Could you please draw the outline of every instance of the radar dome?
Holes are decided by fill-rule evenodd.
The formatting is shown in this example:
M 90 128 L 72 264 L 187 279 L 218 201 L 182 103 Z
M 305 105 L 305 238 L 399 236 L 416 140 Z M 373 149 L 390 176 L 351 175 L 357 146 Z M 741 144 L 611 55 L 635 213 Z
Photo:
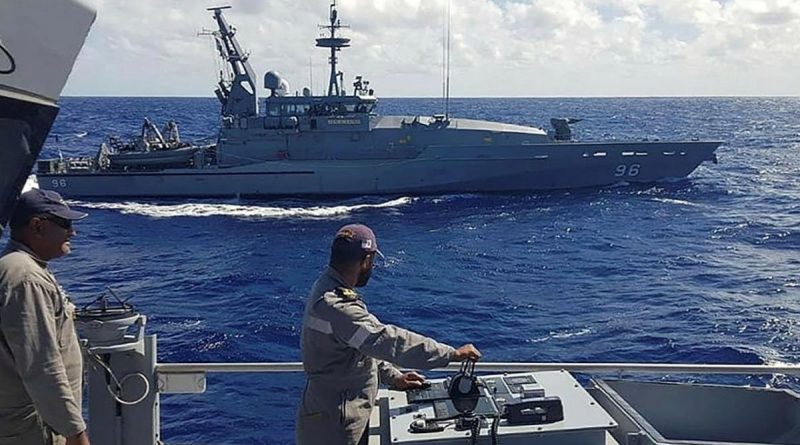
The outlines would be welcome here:
M 270 90 L 273 96 L 283 96 L 288 92 L 289 88 L 289 82 L 282 78 L 278 72 L 274 71 L 270 71 L 265 74 L 264 79 L 264 87 Z

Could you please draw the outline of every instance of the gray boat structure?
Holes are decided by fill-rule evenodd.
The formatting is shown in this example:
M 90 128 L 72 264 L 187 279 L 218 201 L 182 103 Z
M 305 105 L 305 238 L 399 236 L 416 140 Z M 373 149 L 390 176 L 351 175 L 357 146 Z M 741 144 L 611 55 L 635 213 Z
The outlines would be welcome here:
M 481 363 L 444 370 L 458 373 L 446 378 L 431 380 L 428 388 L 403 393 L 382 388 L 370 424 L 370 445 L 532 444 L 537 445 L 721 445 L 800 444 L 800 395 L 790 390 L 756 387 L 636 380 L 626 377 L 634 373 L 678 375 L 739 374 L 745 375 L 768 374 L 800 375 L 800 366 L 606 363 Z M 301 363 L 160 363 L 157 359 L 157 337 L 147 333 L 147 317 L 111 290 L 79 308 L 76 321 L 86 355 L 90 439 L 94 445 L 160 445 L 160 395 L 205 393 L 210 373 L 234 372 L 265 373 L 302 373 Z M 21 3 L 0 3 L 0 53 L 11 61 L 0 61 L 0 203 L 0 227 L 4 226 L 58 112 L 56 101 L 94 18 L 94 11 L 73 0 L 32 0 Z M 61 51 L 50 60 L 41 59 L 38 44 Z M 2 33 L 23 21 L 26 26 L 7 36 Z
M 375 111 L 378 99 L 364 76 L 356 76 L 351 93 L 345 90 L 344 75 L 338 68 L 338 54 L 350 45 L 350 39 L 340 35 L 342 25 L 334 2 L 330 7 L 329 21 L 315 45 L 329 51 L 330 76 L 326 95 L 313 96 L 308 88 L 289 96 L 289 83 L 274 71 L 267 72 L 263 81 L 270 94 L 261 102 L 253 69 L 223 13 L 227 7 L 211 8 L 218 29 L 211 32 L 225 67 L 215 92 L 221 104 L 220 127 L 216 144 L 205 147 L 194 146 L 189 149 L 127 151 L 124 162 L 110 161 L 103 150 L 94 157 L 43 160 L 36 171 L 40 184 L 72 197 L 208 197 L 293 195 L 302 196 L 530 191 L 604 186 L 619 183 L 648 183 L 687 176 L 705 161 L 716 161 L 715 152 L 721 141 L 620 141 L 584 142 L 572 140 L 570 125 L 578 120 L 552 119 L 553 130 L 549 133 L 540 128 L 452 117 L 448 114 L 428 116 L 380 116 Z M 111 156 L 124 157 L 117 150 Z
M 190 166 L 197 152 L 213 148 L 212 146 L 202 146 L 180 141 L 177 122 L 169 121 L 161 132 L 149 119 L 145 118 L 139 135 L 127 143 L 117 137 L 109 137 L 107 141 L 102 144 L 96 159 L 97 165 L 107 170 L 125 171 L 129 169 L 148 169 L 166 166 Z

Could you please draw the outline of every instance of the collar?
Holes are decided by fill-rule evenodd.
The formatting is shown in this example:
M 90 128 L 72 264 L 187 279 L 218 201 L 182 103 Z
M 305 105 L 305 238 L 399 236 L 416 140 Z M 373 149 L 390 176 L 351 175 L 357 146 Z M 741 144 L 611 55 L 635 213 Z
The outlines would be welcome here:
M 30 256 L 33 260 L 43 268 L 47 268 L 48 263 L 40 258 L 25 244 L 15 240 L 10 239 L 5 250 L 5 254 L 15 252 L 23 252 Z
M 350 289 L 352 289 L 350 285 L 349 286 L 344 278 L 337 270 L 330 266 L 328 266 L 326 271 L 326 275 L 343 287 Z

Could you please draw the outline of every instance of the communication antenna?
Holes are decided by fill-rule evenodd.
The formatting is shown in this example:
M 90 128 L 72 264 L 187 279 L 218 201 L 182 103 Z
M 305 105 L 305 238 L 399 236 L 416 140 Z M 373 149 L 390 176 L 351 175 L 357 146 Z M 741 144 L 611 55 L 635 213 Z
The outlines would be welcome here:
M 451 0 L 447 0 L 444 12 L 445 16 L 443 19 L 443 45 L 442 64 L 443 68 L 442 79 L 442 92 L 443 96 L 445 120 L 449 120 L 450 81 L 450 62 L 451 58 L 450 54 L 451 40 Z
M 447 9 L 443 5 L 442 14 L 442 54 L 441 69 L 442 67 L 441 76 L 441 83 L 442 105 L 443 109 L 446 108 L 445 101 L 446 103 L 446 71 L 447 51 L 446 47 L 447 35 L 447 29 L 446 25 L 447 21 Z
M 311 93 L 312 97 L 313 95 L 313 69 L 312 60 L 310 56 L 309 58 L 309 86 Z
M 337 69 L 337 53 L 342 49 L 350 46 L 350 39 L 337 36 L 337 32 L 341 29 L 350 27 L 347 25 L 342 25 L 341 21 L 338 17 L 338 12 L 336 8 L 336 0 L 333 0 L 330 6 L 330 25 L 318 25 L 322 29 L 328 30 L 329 36 L 316 39 L 316 47 L 330 48 L 330 53 L 329 62 L 331 67 L 330 72 L 330 77 L 327 96 L 337 96 L 344 95 L 343 86 L 340 77 L 340 73 Z

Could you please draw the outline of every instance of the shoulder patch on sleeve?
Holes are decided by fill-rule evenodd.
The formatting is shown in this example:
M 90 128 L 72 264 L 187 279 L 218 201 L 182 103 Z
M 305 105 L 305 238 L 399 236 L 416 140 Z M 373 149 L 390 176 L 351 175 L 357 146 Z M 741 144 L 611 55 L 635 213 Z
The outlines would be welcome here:
M 338 287 L 334 290 L 336 295 L 343 299 L 350 300 L 358 299 L 359 296 L 358 293 L 351 289 L 344 287 Z

